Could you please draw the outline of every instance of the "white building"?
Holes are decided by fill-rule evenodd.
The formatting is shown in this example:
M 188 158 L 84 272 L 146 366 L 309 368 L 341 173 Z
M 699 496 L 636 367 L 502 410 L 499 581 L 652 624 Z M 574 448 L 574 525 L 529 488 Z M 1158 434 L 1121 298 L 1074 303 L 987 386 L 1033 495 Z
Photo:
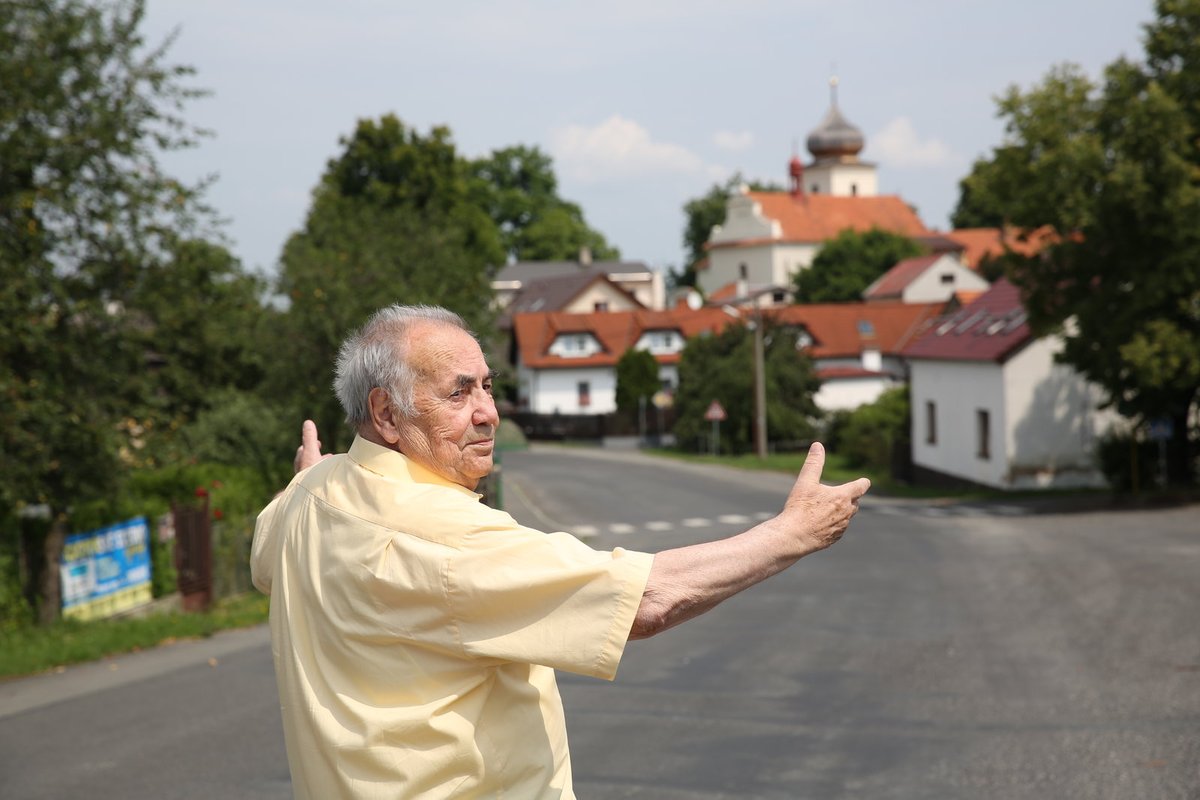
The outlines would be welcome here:
M 866 141 L 860 131 L 843 117 L 837 105 L 835 81 L 831 107 L 822 122 L 808 137 L 807 146 L 814 159 L 807 166 L 794 157 L 789 166 L 790 190 L 786 192 L 752 192 L 744 187 L 728 199 L 725 221 L 713 229 L 708 242 L 708 257 L 696 267 L 699 286 L 710 295 L 734 281 L 755 286 L 787 286 L 798 271 L 808 268 L 824 243 L 846 229 L 864 232 L 876 228 L 916 238 L 933 236 L 909 205 L 896 195 L 879 195 L 875 165 L 858 159 Z
M 899 262 L 864 290 L 863 298 L 868 301 L 898 300 L 907 303 L 946 302 L 952 298 L 963 294 L 974 295 L 986 291 L 990 285 L 983 277 L 963 264 L 956 255 L 944 254 L 934 254 L 905 259 Z
M 988 292 L 946 319 L 934 323 L 902 351 L 910 366 L 913 458 L 919 480 L 930 481 L 949 479 L 1005 489 L 1055 487 L 1101 486 L 1104 481 L 1095 461 L 1097 438 L 1117 419 L 1114 414 L 1096 410 L 1102 393 L 1072 369 L 1054 361 L 1063 344 L 1057 336 L 1035 337 L 1028 326 L 1017 288 L 1001 279 Z
M 678 308 L 671 310 L 602 311 L 589 313 L 517 313 L 513 317 L 519 408 L 541 414 L 607 414 L 616 411 L 616 363 L 630 348 L 650 351 L 659 363 L 659 377 L 664 390 L 673 390 L 678 384 L 677 364 L 687 339 L 703 332 L 717 332 L 735 320 L 717 308 Z

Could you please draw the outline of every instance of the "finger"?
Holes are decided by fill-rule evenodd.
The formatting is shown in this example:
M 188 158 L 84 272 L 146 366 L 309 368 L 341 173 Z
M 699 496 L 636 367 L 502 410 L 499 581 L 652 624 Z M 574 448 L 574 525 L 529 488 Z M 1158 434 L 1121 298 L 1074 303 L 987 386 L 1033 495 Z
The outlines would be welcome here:
M 797 484 L 815 485 L 819 484 L 825 461 L 825 452 L 823 446 L 820 442 L 815 442 L 811 445 L 797 480 Z
M 320 452 L 321 445 L 318 436 L 318 432 L 314 422 L 306 419 L 302 425 L 302 447 L 310 451 L 315 454 Z

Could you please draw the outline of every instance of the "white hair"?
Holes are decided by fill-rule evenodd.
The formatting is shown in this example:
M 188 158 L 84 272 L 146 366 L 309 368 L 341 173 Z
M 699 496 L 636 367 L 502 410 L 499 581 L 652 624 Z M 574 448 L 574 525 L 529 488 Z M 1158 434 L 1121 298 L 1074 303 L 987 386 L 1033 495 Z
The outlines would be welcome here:
M 425 305 L 391 305 L 379 310 L 357 331 L 347 338 L 340 348 L 333 387 L 346 415 L 347 422 L 356 428 L 370 421 L 369 393 L 374 388 L 383 388 L 401 414 L 407 417 L 415 417 L 414 394 L 418 373 L 408 361 L 408 331 L 413 324 L 424 321 L 448 325 L 471 333 L 468 326 L 458 314 L 440 307 Z

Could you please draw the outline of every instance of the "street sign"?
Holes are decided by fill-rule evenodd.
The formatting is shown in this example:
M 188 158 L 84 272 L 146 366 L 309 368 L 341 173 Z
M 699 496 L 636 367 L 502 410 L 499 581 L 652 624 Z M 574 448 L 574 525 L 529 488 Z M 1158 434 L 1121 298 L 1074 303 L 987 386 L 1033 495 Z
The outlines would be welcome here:
M 716 422 L 724 421 L 727 417 L 726 412 L 718 401 L 714 399 L 707 409 L 704 415 L 705 420 Z
M 651 399 L 652 405 L 661 410 L 673 406 L 673 395 L 669 392 L 664 390 L 660 390 L 653 395 Z

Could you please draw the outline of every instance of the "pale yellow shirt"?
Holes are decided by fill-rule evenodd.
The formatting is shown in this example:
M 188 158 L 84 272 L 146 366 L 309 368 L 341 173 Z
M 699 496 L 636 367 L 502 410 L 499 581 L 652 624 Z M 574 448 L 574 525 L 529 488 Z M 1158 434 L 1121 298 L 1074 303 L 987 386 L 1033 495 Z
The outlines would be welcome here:
M 296 798 L 574 797 L 563 710 L 553 672 L 558 669 L 612 680 L 647 581 L 652 555 L 628 551 L 597 552 L 566 533 L 545 534 L 519 525 L 507 514 L 481 504 L 476 494 L 439 477 L 394 451 L 357 438 L 347 454 L 328 458 L 298 476 L 259 516 L 251 557 L 254 585 L 271 596 L 270 624 L 287 750 Z

